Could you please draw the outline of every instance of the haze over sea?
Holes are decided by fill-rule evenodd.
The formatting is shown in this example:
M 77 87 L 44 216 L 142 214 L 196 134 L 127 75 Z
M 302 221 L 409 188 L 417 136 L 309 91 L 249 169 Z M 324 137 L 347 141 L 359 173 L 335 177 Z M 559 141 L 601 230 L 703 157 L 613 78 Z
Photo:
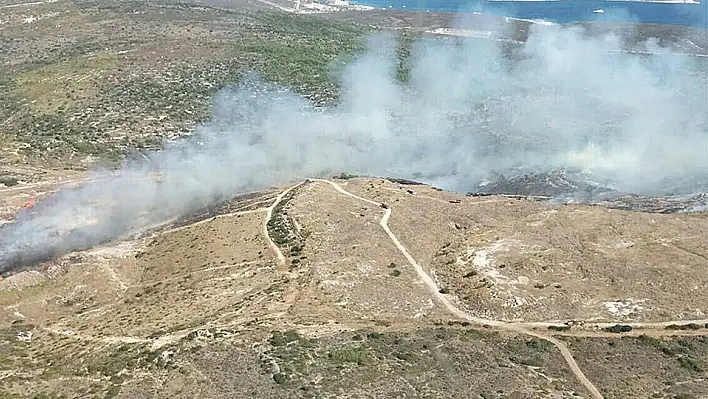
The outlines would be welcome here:
M 629 22 L 687 26 L 708 29 L 708 2 L 696 3 L 624 1 L 603 1 L 585 0 L 571 1 L 561 0 L 539 1 L 532 0 L 508 1 L 433 0 L 357 0 L 356 4 L 382 8 L 455 12 L 479 12 L 522 19 L 541 20 L 556 23 L 591 22 Z

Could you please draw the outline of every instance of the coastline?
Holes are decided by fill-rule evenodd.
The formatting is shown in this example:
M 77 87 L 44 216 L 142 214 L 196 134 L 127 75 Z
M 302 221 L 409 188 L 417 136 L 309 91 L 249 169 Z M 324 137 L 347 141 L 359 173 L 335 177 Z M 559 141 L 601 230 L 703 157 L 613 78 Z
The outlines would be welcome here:
M 342 22 L 354 23 L 406 32 L 447 36 L 456 36 L 499 39 L 511 43 L 521 43 L 526 41 L 530 30 L 535 25 L 558 25 L 557 23 L 535 19 L 508 17 L 496 14 L 468 13 L 458 13 L 446 11 L 428 11 L 408 9 L 382 8 L 374 8 L 363 11 L 348 10 L 345 6 L 336 12 L 320 13 L 319 17 Z M 687 56 L 708 57 L 708 36 L 705 29 L 690 26 L 637 23 L 615 21 L 598 23 L 588 22 L 577 22 L 572 24 L 582 26 L 589 34 L 598 35 L 614 33 L 627 39 L 627 51 L 642 55 L 646 49 L 633 46 L 637 43 L 643 43 L 651 39 L 658 39 L 667 47 L 672 48 L 674 53 Z
M 582 26 L 589 34 L 598 35 L 613 33 L 625 38 L 627 42 L 627 51 L 643 55 L 645 49 L 633 46 L 651 39 L 658 39 L 668 48 L 678 55 L 708 57 L 708 35 L 705 28 L 680 25 L 610 21 L 585 21 L 562 23 L 535 18 L 522 18 L 501 15 L 497 13 L 460 12 L 398 8 L 383 8 L 360 4 L 356 1 L 344 0 L 251 0 L 264 6 L 295 14 L 316 17 L 341 22 L 358 24 L 386 30 L 445 36 L 455 36 L 479 38 L 487 38 L 513 43 L 524 43 L 533 25 L 573 25 Z M 657 3 L 663 1 L 657 0 L 639 1 L 627 0 L 609 0 L 605 2 Z M 488 2 L 510 1 L 521 2 L 535 2 L 539 0 L 484 0 Z M 221 4 L 221 8 L 230 8 L 225 4 Z M 567 0 L 544 0 L 562 2 Z M 667 0 L 667 2 L 675 2 L 679 0 Z
M 701 2 L 696 0 L 603 0 L 607 2 L 624 3 L 655 3 L 678 4 L 701 4 Z M 569 1 L 567 0 L 484 0 L 487 2 L 526 2 L 558 2 Z
M 563 24 L 590 22 L 607 23 L 641 23 L 690 27 L 708 30 L 708 3 L 691 0 L 472 0 L 429 0 L 422 2 L 409 2 L 405 0 L 353 0 L 350 4 L 371 6 L 380 9 L 390 9 L 430 12 L 450 12 L 460 14 L 468 14 L 479 11 L 492 15 L 511 17 L 522 20 L 542 20 L 554 23 Z

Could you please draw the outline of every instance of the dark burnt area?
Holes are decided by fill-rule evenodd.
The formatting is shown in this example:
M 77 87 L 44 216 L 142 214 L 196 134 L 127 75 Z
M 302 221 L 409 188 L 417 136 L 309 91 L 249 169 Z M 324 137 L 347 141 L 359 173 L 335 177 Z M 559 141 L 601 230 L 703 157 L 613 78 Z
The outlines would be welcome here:
M 390 182 L 399 184 L 404 185 L 424 185 L 425 183 L 418 182 L 416 181 L 403 178 L 388 177 L 384 178 Z
M 699 193 L 679 195 L 646 196 L 616 192 L 610 188 L 587 181 L 582 174 L 569 172 L 561 170 L 547 172 L 537 172 L 515 175 L 510 177 L 502 176 L 497 176 L 494 180 L 467 193 L 468 196 L 482 196 L 499 195 L 509 197 L 552 201 L 558 204 L 576 204 L 601 206 L 612 209 L 652 213 L 661 213 L 665 214 L 696 211 L 708 207 L 708 193 Z
M 169 228 L 177 228 L 182 227 L 204 220 L 212 218 L 217 216 L 234 212 L 251 210 L 258 208 L 250 206 L 250 202 L 267 194 L 267 192 L 255 192 L 251 193 L 241 194 L 226 200 L 222 200 L 212 205 L 205 207 L 181 217 L 174 222 L 169 224 Z
M 57 231 L 46 233 L 49 238 L 40 242 L 23 243 L 24 249 L 10 251 L 6 249 L 19 244 L 10 242 L 15 236 L 16 229 L 21 228 L 22 224 L 30 221 L 45 210 L 50 209 L 56 198 L 51 196 L 39 202 L 30 209 L 24 209 L 17 215 L 16 222 L 0 226 L 0 275 L 5 275 L 31 269 L 38 269 L 43 263 L 55 261 L 59 258 L 71 252 L 85 250 L 108 243 L 132 228 L 128 222 L 117 216 L 96 225 L 86 226 L 61 233 Z M 237 195 L 197 210 L 182 217 L 167 226 L 162 226 L 137 233 L 134 238 L 161 231 L 167 228 L 177 228 L 220 215 L 232 212 L 251 209 L 250 202 L 267 194 L 267 192 L 255 192 Z M 108 229 L 104 228 L 106 224 L 112 224 L 116 228 Z
M 24 249 L 0 252 L 0 275 L 5 275 L 9 273 L 15 273 L 20 271 L 39 268 L 43 263 L 55 261 L 62 256 L 70 252 L 84 250 L 106 243 L 111 240 L 103 232 L 100 226 L 90 226 L 85 228 L 77 229 L 67 232 L 61 236 L 57 231 L 56 235 L 57 239 L 39 243 L 23 243 Z M 0 228 L 0 247 L 9 249 L 11 245 L 19 245 L 9 242 L 14 236 L 13 231 L 18 228 L 18 223 L 6 224 Z
M 708 194 L 704 193 L 699 193 L 686 198 L 656 197 L 644 197 L 636 195 L 628 195 L 609 200 L 602 201 L 592 204 L 609 208 L 614 209 L 642 212 L 667 214 L 683 212 L 708 206 Z
M 594 194 L 607 193 L 610 189 L 586 182 L 575 176 L 562 170 L 561 171 L 541 172 L 529 173 L 508 177 L 502 175 L 498 176 L 495 180 L 467 194 L 470 195 L 507 195 L 541 197 L 555 197 L 570 194 L 579 194 L 585 197 L 590 197 Z

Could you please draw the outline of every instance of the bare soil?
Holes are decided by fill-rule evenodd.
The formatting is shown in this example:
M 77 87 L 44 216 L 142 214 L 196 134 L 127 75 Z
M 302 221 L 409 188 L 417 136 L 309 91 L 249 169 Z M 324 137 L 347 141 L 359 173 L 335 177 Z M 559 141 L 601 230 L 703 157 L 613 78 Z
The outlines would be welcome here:
M 544 202 L 493 196 L 458 198 L 459 203 L 450 203 L 453 195 L 427 187 L 415 187 L 415 194 L 408 194 L 409 187 L 382 180 L 375 181 L 349 180 L 346 187 L 357 194 L 396 206 L 396 212 L 390 222 L 391 229 L 406 242 L 414 256 L 438 278 L 441 284 L 453 294 L 473 313 L 502 320 L 635 320 L 640 321 L 703 318 L 706 305 L 697 298 L 702 289 L 707 265 L 704 238 L 708 232 L 708 221 L 705 214 L 660 215 L 585 206 L 554 206 Z

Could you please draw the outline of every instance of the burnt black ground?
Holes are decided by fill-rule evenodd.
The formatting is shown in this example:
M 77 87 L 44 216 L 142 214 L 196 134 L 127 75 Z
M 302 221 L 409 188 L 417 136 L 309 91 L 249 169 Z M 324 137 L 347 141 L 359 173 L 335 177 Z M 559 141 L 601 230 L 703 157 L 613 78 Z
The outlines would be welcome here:
M 673 190 L 667 189 L 666 194 L 658 195 L 644 195 L 619 191 L 592 181 L 591 176 L 583 173 L 564 170 L 554 170 L 546 172 L 534 172 L 502 175 L 475 187 L 467 195 L 504 195 L 541 198 L 556 204 L 579 204 L 603 206 L 608 208 L 642 212 L 661 213 L 700 212 L 708 209 L 708 186 L 699 184 L 684 187 L 678 186 Z
M 0 275 L 23 270 L 37 264 L 53 260 L 70 252 L 88 249 L 111 241 L 119 235 L 140 227 L 139 221 L 123 219 L 120 214 L 110 214 L 107 219 L 102 219 L 95 223 L 68 230 L 61 229 L 62 226 L 51 226 L 42 234 L 48 238 L 39 242 L 27 242 L 20 245 L 13 241 L 23 229 L 39 225 L 47 227 L 46 223 L 32 223 L 43 216 L 50 214 L 53 205 L 58 201 L 57 196 L 50 196 L 29 209 L 25 209 L 18 214 L 15 222 L 0 226 L 0 248 L 4 248 L 0 253 Z M 215 202 L 214 204 L 187 213 L 171 223 L 136 233 L 135 237 L 147 235 L 155 231 L 185 226 L 223 214 L 238 211 L 252 209 L 251 201 L 264 196 L 267 192 L 251 192 L 236 195 L 231 198 Z M 67 196 L 78 189 L 67 189 Z M 151 222 L 159 223 L 159 219 Z M 59 192 L 59 197 L 64 192 Z

